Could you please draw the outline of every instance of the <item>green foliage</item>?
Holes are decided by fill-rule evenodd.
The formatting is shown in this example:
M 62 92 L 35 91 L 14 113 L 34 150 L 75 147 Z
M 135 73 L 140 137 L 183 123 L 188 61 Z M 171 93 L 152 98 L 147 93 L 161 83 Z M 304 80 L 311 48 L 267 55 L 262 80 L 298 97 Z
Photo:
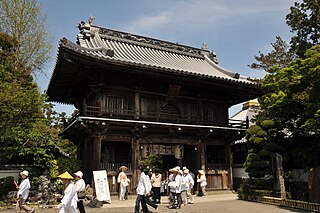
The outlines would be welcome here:
M 14 182 L 13 184 L 14 178 L 12 176 L 8 176 L 10 177 L 0 178 L 0 200 L 4 200 L 9 192 L 12 191 L 16 190 L 15 187 Z
M 240 186 L 238 192 L 239 197 L 241 198 L 245 198 L 248 196 L 256 196 L 260 197 L 265 196 L 272 196 L 273 194 L 273 189 L 272 191 L 273 185 L 272 179 L 258 178 L 252 178 L 243 182 Z
M 306 50 L 317 44 L 320 44 L 320 5 L 318 0 L 304 0 L 300 3 L 296 1 L 290 9 L 290 13 L 286 17 L 287 24 L 291 27 L 291 31 L 297 34 L 291 38 L 291 49 L 300 57 L 304 58 L 305 56 Z
M 150 154 L 147 158 L 141 161 L 141 164 L 146 167 L 150 169 L 150 170 L 159 169 L 163 168 L 163 163 L 161 155 L 154 154 Z
M 0 164 L 4 164 L 9 162 L 15 164 L 23 163 L 33 165 L 41 165 L 43 169 L 49 168 L 49 162 L 57 155 L 70 154 L 74 156 L 75 146 L 66 140 L 62 140 L 58 135 L 61 130 L 61 124 L 57 121 L 61 116 L 52 111 L 52 105 L 45 104 L 46 96 L 41 94 L 38 87 L 30 73 L 25 71 L 29 68 L 16 67 L 10 54 L 13 54 L 15 49 L 15 40 L 3 33 L 0 33 L 0 62 Z M 61 154 L 60 143 L 66 147 L 66 153 Z
M 264 120 L 260 122 L 260 125 L 265 129 L 269 129 L 270 131 L 270 128 L 274 127 L 274 123 L 275 124 L 273 120 Z
M 306 59 L 298 59 L 290 63 L 287 67 L 276 72 L 268 75 L 262 80 L 262 88 L 265 93 L 259 100 L 262 111 L 257 118 L 256 126 L 254 126 L 247 131 L 247 138 L 250 144 L 259 154 L 262 149 L 269 151 L 271 153 L 279 152 L 285 156 L 284 162 L 287 169 L 294 167 L 307 168 L 320 165 L 317 152 L 319 152 L 318 144 L 320 119 L 320 95 L 320 60 L 320 45 L 316 45 L 306 52 Z
M 71 172 L 73 172 L 72 173 L 77 171 L 80 170 L 82 163 L 81 161 L 76 159 L 77 158 L 70 158 L 61 157 L 57 158 L 57 165 L 59 174 L 60 174 L 66 171 Z
M 293 168 L 308 168 L 320 165 L 320 159 L 319 155 L 320 147 L 319 139 L 320 129 L 320 45 L 320 5 L 318 0 L 303 0 L 302 4 L 296 2 L 290 9 L 290 13 L 286 16 L 287 23 L 296 34 L 291 40 L 289 49 L 285 41 L 278 37 L 276 42 L 272 44 L 273 50 L 269 53 L 265 55 L 260 53 L 260 55 L 255 57 L 258 63 L 253 63 L 250 67 L 256 69 L 262 69 L 268 73 L 261 82 L 262 88 L 263 96 L 259 98 L 259 102 L 262 109 L 256 119 L 256 124 L 248 129 L 246 137 L 247 138 L 250 151 L 245 164 L 245 168 L 251 178 L 250 181 L 256 177 L 265 177 L 271 175 L 271 169 L 268 165 L 271 161 L 270 157 L 275 153 L 280 153 L 283 157 L 284 169 L 289 170 Z M 264 167 L 261 162 L 265 162 Z M 250 190 L 255 188 L 250 186 Z
M 50 177 L 53 178 L 57 178 L 58 174 L 59 176 L 59 170 L 57 169 L 59 169 L 57 160 L 50 160 Z
M 292 54 L 289 50 L 289 45 L 279 36 L 277 36 L 276 39 L 275 43 L 270 43 L 273 48 L 273 50 L 269 53 L 265 55 L 259 51 L 259 55 L 254 57 L 258 63 L 252 63 L 252 64 L 248 66 L 253 69 L 256 69 L 263 70 L 269 73 L 273 73 L 277 71 L 278 68 L 283 68 L 287 66 L 294 58 L 294 54 Z

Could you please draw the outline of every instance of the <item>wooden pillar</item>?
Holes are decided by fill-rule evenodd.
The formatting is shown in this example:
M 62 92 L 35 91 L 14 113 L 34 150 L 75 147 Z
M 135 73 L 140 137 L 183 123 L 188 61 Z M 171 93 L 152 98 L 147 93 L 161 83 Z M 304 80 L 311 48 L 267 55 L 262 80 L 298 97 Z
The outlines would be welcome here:
M 141 110 L 140 105 L 140 94 L 141 93 L 137 92 L 136 91 L 134 99 L 135 107 L 135 119 L 139 119 L 140 111 Z
M 94 135 L 93 144 L 93 150 L 92 154 L 93 152 L 92 159 L 92 169 L 94 170 L 98 170 L 100 169 L 101 153 L 101 136 L 99 134 L 95 134 L 97 135 Z
M 204 141 L 201 139 L 199 139 L 198 150 L 199 150 L 198 154 L 199 152 L 199 164 L 200 162 L 199 168 L 205 171 L 206 171 L 205 162 L 206 157 L 205 154 L 205 146 L 206 146 Z
M 87 139 L 88 138 L 84 138 L 84 140 L 83 149 L 84 149 L 82 158 L 81 159 L 83 164 L 83 168 L 84 172 L 88 172 L 91 171 L 91 164 L 89 158 L 90 160 L 90 147 L 88 143 L 89 143 Z
M 227 187 L 231 190 L 233 190 L 233 182 L 232 169 L 231 152 L 231 145 L 229 144 L 232 144 L 228 141 L 229 142 L 225 143 L 225 153 L 226 163 L 226 167 L 228 171 L 228 174 L 227 179 L 228 177 L 227 183 Z
M 138 178 L 137 171 L 136 169 L 139 164 L 140 150 L 140 146 L 139 139 L 135 137 L 133 137 L 132 140 L 132 163 L 133 175 L 131 185 L 133 189 L 135 189 L 138 183 Z

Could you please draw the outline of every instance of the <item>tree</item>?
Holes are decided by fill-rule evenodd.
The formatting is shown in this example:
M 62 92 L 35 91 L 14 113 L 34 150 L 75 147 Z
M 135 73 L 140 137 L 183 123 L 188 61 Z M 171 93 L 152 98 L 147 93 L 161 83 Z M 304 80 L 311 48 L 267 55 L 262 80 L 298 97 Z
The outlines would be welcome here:
M 259 63 L 252 63 L 252 64 L 248 66 L 253 69 L 256 69 L 263 70 L 269 73 L 274 71 L 273 67 L 283 68 L 287 66 L 294 58 L 294 54 L 293 53 L 289 51 L 289 45 L 279 36 L 277 36 L 276 39 L 275 43 L 270 43 L 273 48 L 273 50 L 269 53 L 265 55 L 259 51 L 259 56 L 255 56 L 255 60 Z
M 294 6 L 290 7 L 290 13 L 286 16 L 287 24 L 291 27 L 291 31 L 297 34 L 291 38 L 291 51 L 295 53 L 300 57 L 305 57 L 306 50 L 317 44 L 320 44 L 320 5 L 319 0 L 303 0 L 302 4 L 295 1 Z
M 45 63 L 49 61 L 52 48 L 50 41 L 49 34 L 47 33 L 46 20 L 46 16 L 42 12 L 42 5 L 36 0 L 0 0 L 0 27 L 1 31 L 12 37 L 17 43 L 17 44 L 12 55 L 12 65 L 17 68 L 25 68 L 25 71 L 35 74 L 39 71 L 41 71 Z
M 318 143 L 320 136 L 320 98 L 318 94 L 320 93 L 320 45 L 316 45 L 307 51 L 304 59 L 299 58 L 289 64 L 286 68 L 280 69 L 269 74 L 267 74 L 263 80 L 262 87 L 264 95 L 259 100 L 260 105 L 264 113 L 262 119 L 269 119 L 274 122 L 275 134 L 266 137 L 266 141 L 274 141 L 279 146 L 283 147 L 284 163 L 287 166 L 286 169 L 294 168 L 309 168 L 320 165 L 320 161 L 318 153 L 320 150 L 320 144 Z
M 49 161 L 58 156 L 66 155 L 75 157 L 75 153 L 76 147 L 68 141 L 60 138 L 59 135 L 62 129 L 60 120 L 65 117 L 65 113 L 59 114 L 52 110 L 52 105 L 45 102 L 47 96 L 41 95 L 38 87 L 29 72 L 24 71 L 28 69 L 19 65 L 19 69 L 11 63 L 15 48 L 16 43 L 15 39 L 4 33 L 0 33 L 0 125 L 0 164 L 4 164 L 9 162 L 14 163 L 25 163 L 41 165 L 45 167 L 50 167 Z M 62 149 L 58 145 L 62 145 L 66 148 Z

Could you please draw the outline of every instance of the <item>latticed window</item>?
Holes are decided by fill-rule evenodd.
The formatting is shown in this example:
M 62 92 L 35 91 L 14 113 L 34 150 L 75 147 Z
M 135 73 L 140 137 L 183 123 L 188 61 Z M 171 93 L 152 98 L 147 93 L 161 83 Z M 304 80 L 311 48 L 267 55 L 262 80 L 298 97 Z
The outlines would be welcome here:
M 133 101 L 132 99 L 119 96 L 107 96 L 106 99 L 106 104 L 105 102 L 106 110 L 107 112 L 123 114 L 128 114 L 133 112 L 134 106 Z
M 226 122 L 228 122 L 228 111 L 226 107 L 224 107 L 224 105 L 212 103 L 205 103 L 204 106 L 204 120 L 205 120 L 211 123 L 218 124 L 223 124 Z
M 141 115 L 151 117 L 157 117 L 159 113 L 160 109 L 159 111 L 160 102 L 162 101 L 156 99 L 148 98 L 145 97 L 141 98 Z
M 200 120 L 200 116 L 201 114 L 199 109 L 199 105 L 196 103 L 179 103 L 178 105 L 180 113 L 180 117 L 185 121 L 193 121 Z
M 208 168 L 215 169 L 224 169 L 226 166 L 225 147 L 223 146 L 213 145 L 209 145 L 206 147 L 206 151 L 207 161 L 206 163 Z

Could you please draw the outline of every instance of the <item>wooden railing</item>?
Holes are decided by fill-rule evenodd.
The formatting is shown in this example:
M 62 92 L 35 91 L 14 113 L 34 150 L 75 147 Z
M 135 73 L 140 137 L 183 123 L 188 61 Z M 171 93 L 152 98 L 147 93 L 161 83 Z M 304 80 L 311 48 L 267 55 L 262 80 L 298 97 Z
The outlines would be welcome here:
M 65 128 L 74 121 L 75 121 L 78 116 L 101 117 L 110 118 L 115 118 L 137 120 L 149 121 L 164 122 L 168 122 L 181 124 L 206 125 L 212 125 L 224 127 L 231 127 L 244 129 L 248 129 L 248 122 L 241 120 L 225 120 L 209 118 L 202 118 L 198 116 L 186 115 L 180 115 L 160 112 L 140 111 L 120 109 L 116 109 L 104 108 L 86 105 L 83 105 L 83 111 L 76 114 L 66 123 Z
M 130 163 L 104 163 L 102 162 L 100 166 L 100 169 L 105 170 L 108 172 L 113 171 L 119 171 L 119 168 L 122 166 L 126 166 L 128 168 L 127 172 L 131 172 L 133 171 L 132 168 L 132 164 Z

